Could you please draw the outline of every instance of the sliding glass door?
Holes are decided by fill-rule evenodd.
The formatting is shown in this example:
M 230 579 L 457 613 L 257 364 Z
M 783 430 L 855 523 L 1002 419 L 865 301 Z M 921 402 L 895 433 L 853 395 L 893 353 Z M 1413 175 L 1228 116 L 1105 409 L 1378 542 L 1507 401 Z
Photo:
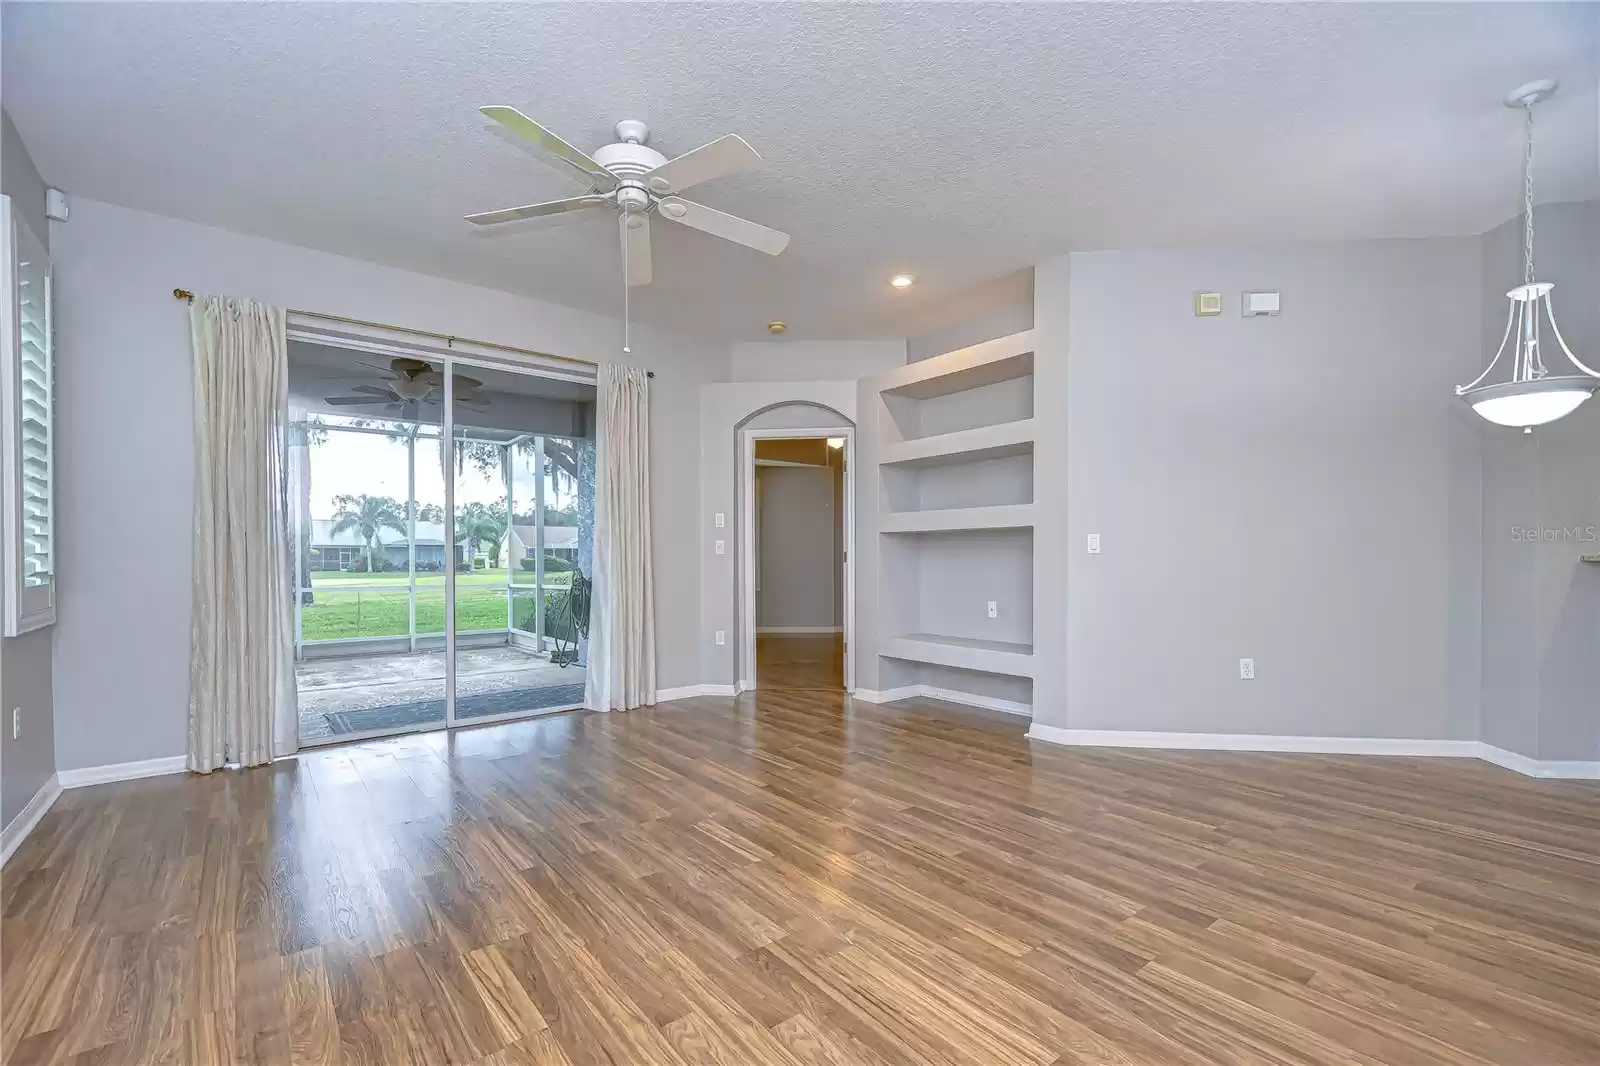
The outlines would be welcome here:
M 570 709 L 582 702 L 593 491 L 593 385 L 587 381 L 534 374 L 451 356 L 396 355 L 290 340 L 291 431 L 289 452 L 296 556 L 296 681 L 302 746 L 459 724 L 474 724 Z
M 464 555 L 455 578 L 454 716 L 457 723 L 490 721 L 576 707 L 583 702 L 585 648 L 570 621 L 573 575 L 578 572 L 580 440 L 587 417 L 585 388 L 560 389 L 550 382 L 489 367 L 458 363 L 452 383 L 451 431 L 456 459 L 453 506 Z

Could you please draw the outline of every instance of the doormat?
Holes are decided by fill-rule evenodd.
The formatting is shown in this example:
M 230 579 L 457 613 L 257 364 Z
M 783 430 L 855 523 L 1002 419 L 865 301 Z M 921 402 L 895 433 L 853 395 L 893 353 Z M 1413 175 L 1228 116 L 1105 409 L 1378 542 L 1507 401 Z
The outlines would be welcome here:
M 457 721 L 520 711 L 531 711 L 572 706 L 583 703 L 585 684 L 579 683 L 505 691 L 462 697 L 457 699 Z M 446 711 L 446 700 L 436 699 L 357 710 L 325 713 L 324 717 L 335 736 L 382 729 L 395 729 L 426 724 L 443 725 Z

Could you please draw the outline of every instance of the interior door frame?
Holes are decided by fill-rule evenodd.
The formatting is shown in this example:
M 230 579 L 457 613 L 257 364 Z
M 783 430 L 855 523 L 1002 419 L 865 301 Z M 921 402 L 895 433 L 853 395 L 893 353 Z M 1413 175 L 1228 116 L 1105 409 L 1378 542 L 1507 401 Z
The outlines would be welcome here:
M 853 692 L 855 688 L 855 516 L 855 426 L 848 426 L 792 428 L 743 428 L 739 429 L 740 496 L 736 543 L 738 554 L 738 655 L 736 665 L 737 690 L 741 692 L 758 688 L 756 646 L 754 533 L 756 529 L 755 494 L 755 441 L 766 439 L 814 439 L 843 438 L 844 483 L 842 620 L 844 651 L 844 691 Z

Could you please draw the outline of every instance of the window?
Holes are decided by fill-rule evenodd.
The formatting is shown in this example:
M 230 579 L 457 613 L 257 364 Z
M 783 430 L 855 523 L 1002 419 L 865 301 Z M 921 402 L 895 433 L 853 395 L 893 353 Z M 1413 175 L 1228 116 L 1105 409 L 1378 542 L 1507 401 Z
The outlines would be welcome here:
M 53 430 L 54 426 L 53 351 L 50 264 L 42 243 L 13 211 L 10 197 L 0 197 L 0 229 L 7 244 L 1 265 L 4 298 L 0 302 L 0 393 L 4 411 L 3 458 L 5 543 L 5 634 L 12 636 L 53 623 L 55 599 Z

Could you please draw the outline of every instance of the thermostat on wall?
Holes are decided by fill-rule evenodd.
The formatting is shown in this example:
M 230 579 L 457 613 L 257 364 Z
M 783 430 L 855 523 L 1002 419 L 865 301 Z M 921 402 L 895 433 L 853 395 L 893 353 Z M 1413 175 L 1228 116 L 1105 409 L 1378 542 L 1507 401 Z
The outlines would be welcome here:
M 1194 314 L 1198 317 L 1206 317 L 1217 316 L 1222 313 L 1222 300 L 1221 293 L 1215 292 L 1196 292 L 1194 299 Z
M 1280 312 L 1280 292 L 1245 292 L 1242 298 L 1242 312 L 1244 317 L 1269 316 L 1277 316 Z

